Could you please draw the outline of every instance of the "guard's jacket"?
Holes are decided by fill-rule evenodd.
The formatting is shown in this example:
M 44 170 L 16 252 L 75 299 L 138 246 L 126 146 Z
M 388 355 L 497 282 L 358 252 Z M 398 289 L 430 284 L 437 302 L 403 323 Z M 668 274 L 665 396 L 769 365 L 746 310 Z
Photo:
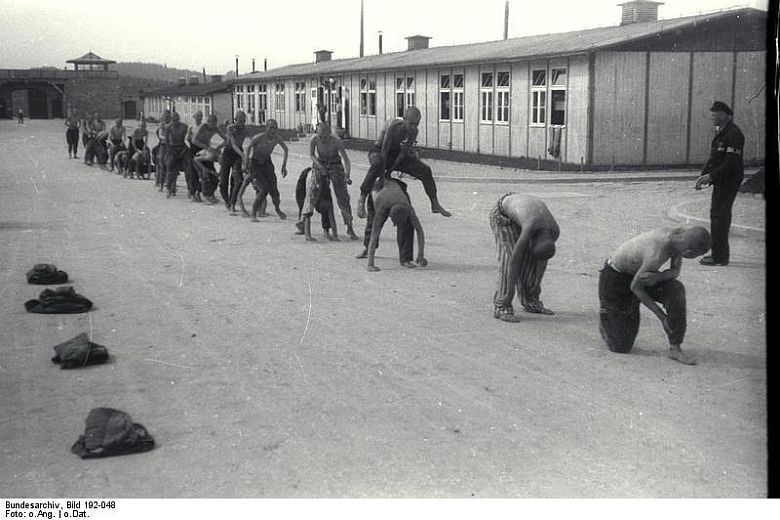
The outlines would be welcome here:
M 744 136 L 739 127 L 730 120 L 718 132 L 712 141 L 710 157 L 704 167 L 703 174 L 710 174 L 710 184 L 717 185 L 727 188 L 738 189 L 744 177 L 743 155 L 744 141 Z

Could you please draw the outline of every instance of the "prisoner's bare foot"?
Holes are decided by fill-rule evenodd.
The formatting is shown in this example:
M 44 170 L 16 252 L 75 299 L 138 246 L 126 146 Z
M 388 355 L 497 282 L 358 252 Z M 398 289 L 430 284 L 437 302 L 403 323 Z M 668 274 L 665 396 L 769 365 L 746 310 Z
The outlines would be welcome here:
M 401 266 L 405 268 L 416 268 L 416 266 L 413 262 L 407 261 L 403 261 L 405 262 L 401 262 Z
M 271 216 L 270 215 L 270 214 L 264 211 L 263 212 L 259 212 L 257 215 L 259 218 L 263 218 Z
M 502 321 L 510 323 L 518 323 L 522 321 L 523 320 L 519 317 L 513 314 L 501 314 L 498 316 L 496 316 L 496 318 Z
M 310 236 L 306 236 L 305 239 L 306 241 L 310 241 L 312 242 L 317 241 L 316 238 L 313 237 L 309 235 Z
M 679 347 L 670 347 L 668 357 L 683 364 L 688 365 L 696 365 L 697 361 L 692 357 L 683 352 Z
M 554 315 L 555 313 L 551 310 L 545 307 L 541 303 L 537 305 L 532 305 L 524 306 L 524 310 L 529 313 L 532 313 L 546 315 Z
M 433 213 L 438 213 L 446 217 L 450 217 L 451 213 L 444 208 L 438 203 L 433 203 L 431 208 Z
M 367 248 L 365 248 L 355 257 L 358 259 L 362 259 L 367 258 L 368 254 L 368 252 Z
M 377 272 L 381 270 L 377 267 L 373 265 L 369 265 L 367 268 L 368 271 L 371 272 Z
M 364 219 L 367 216 L 365 206 L 360 204 L 359 204 L 357 208 L 357 212 L 356 213 L 358 218 Z

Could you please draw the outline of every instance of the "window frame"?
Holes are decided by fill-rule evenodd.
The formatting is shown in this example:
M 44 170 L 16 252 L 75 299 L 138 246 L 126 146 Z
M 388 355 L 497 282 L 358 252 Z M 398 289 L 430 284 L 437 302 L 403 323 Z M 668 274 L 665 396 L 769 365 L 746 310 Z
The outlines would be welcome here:
M 452 74 L 449 72 L 439 72 L 439 121 L 450 122 L 452 121 Z M 446 118 L 444 113 L 445 107 L 445 101 L 444 97 L 446 93 L 446 111 L 447 109 Z M 445 86 L 444 84 L 444 78 L 448 78 Z
M 492 70 L 488 71 L 480 71 L 479 106 L 479 124 L 493 124 L 495 121 L 495 104 L 494 97 L 495 71 Z
M 286 102 L 285 87 L 285 83 L 275 83 L 275 112 L 286 112 Z
M 465 71 L 452 72 L 451 93 L 451 114 L 453 123 L 463 123 L 465 116 Z M 457 84 L 457 79 L 460 79 L 460 85 Z
M 531 87 L 530 91 L 531 103 L 531 114 L 530 127 L 547 127 L 547 98 L 548 82 L 547 69 L 535 69 L 531 68 Z
M 556 67 L 550 69 L 550 82 L 548 100 L 548 125 L 552 127 L 565 128 L 567 123 L 568 109 L 567 102 L 568 104 L 568 71 L 566 67 Z M 554 98 L 555 93 L 562 93 L 564 106 L 563 113 L 563 123 L 553 123 L 553 112 L 561 112 L 554 110 Z M 554 79 L 558 80 L 553 73 L 555 71 L 563 71 L 564 76 L 562 85 L 559 81 L 554 81 Z

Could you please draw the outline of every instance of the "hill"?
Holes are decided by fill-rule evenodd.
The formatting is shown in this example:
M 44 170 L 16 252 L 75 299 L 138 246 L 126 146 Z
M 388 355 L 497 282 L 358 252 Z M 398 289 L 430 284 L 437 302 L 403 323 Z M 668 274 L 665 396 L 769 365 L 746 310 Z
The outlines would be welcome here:
M 189 79 L 191 75 L 196 75 L 202 79 L 202 72 L 168 67 L 164 65 L 153 63 L 129 62 L 119 62 L 114 67 L 120 76 L 129 76 L 170 83 L 175 83 L 182 77 Z

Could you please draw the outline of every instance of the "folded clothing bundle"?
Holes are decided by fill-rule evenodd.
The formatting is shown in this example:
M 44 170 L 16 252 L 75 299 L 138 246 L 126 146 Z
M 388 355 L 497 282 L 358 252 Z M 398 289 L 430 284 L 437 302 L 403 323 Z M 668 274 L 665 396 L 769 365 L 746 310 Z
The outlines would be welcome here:
M 52 362 L 60 364 L 60 369 L 68 369 L 104 363 L 108 358 L 108 352 L 106 347 L 95 343 L 90 342 L 86 333 L 81 333 L 75 337 L 54 347 L 56 355 L 52 358 Z
M 42 285 L 67 283 L 68 279 L 68 276 L 67 272 L 60 270 L 53 264 L 36 264 L 31 270 L 26 273 L 26 277 L 29 284 L 37 284 Z
M 104 457 L 149 451 L 153 449 L 155 445 L 154 439 L 141 424 L 133 423 L 129 415 L 119 410 L 101 407 L 92 409 L 87 416 L 85 431 L 71 448 L 72 452 L 78 455 L 83 459 Z
M 75 292 L 72 286 L 63 286 L 55 290 L 47 289 L 41 292 L 38 300 L 30 300 L 24 303 L 27 312 L 46 314 L 64 314 L 81 313 L 89 311 L 92 307 L 92 302 L 85 297 Z

